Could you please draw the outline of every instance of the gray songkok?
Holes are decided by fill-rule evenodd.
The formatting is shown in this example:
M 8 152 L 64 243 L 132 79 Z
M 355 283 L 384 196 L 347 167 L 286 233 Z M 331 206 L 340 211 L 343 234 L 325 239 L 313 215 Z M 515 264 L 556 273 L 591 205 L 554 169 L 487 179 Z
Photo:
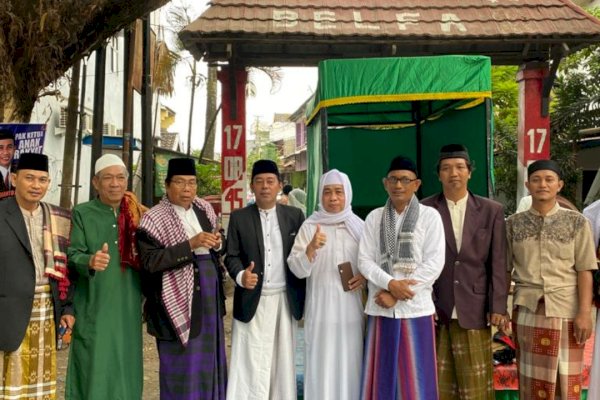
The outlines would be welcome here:
M 466 147 L 460 144 L 449 144 L 444 146 L 440 150 L 438 161 L 439 162 L 444 159 L 451 158 L 461 158 L 465 159 L 470 164 L 470 159 L 468 151 Z
M 529 165 L 528 170 L 528 178 L 537 171 L 542 170 L 550 170 L 556 173 L 561 180 L 562 178 L 562 174 L 559 164 L 552 160 L 538 160 Z

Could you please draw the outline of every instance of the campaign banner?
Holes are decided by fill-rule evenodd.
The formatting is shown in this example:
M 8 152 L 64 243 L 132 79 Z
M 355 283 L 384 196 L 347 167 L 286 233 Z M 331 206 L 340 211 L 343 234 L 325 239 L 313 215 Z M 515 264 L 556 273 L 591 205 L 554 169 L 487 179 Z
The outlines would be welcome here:
M 0 168 L 1 173 L 0 188 L 0 200 L 9 197 L 14 196 L 14 188 L 10 182 L 9 173 L 14 170 L 21 153 L 35 153 L 42 154 L 43 150 L 46 133 L 46 124 L 6 123 L 0 123 L 0 130 L 12 132 L 14 139 L 6 138 L 4 135 L 0 136 Z
M 155 177 L 154 186 L 154 198 L 161 198 L 165 193 L 165 180 L 167 175 L 168 165 L 169 160 L 178 157 L 182 157 L 179 154 L 157 148 L 154 148 L 154 179 Z

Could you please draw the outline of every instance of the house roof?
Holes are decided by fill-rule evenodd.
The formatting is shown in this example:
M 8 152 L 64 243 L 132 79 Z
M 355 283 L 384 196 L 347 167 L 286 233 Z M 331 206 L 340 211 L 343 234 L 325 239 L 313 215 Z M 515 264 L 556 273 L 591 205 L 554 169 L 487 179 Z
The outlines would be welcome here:
M 291 65 L 315 65 L 318 61 L 329 58 L 407 56 L 449 54 L 478 54 L 491 56 L 493 64 L 520 64 L 524 61 L 552 59 L 554 50 L 575 50 L 600 41 L 600 22 L 568 0 L 368 0 L 212 0 L 208 9 L 180 33 L 183 43 L 195 56 L 209 62 L 232 61 L 248 66 Z
M 175 132 L 171 133 L 171 132 L 162 131 L 160 135 L 160 147 L 165 148 L 171 150 L 178 150 L 179 140 L 179 134 Z

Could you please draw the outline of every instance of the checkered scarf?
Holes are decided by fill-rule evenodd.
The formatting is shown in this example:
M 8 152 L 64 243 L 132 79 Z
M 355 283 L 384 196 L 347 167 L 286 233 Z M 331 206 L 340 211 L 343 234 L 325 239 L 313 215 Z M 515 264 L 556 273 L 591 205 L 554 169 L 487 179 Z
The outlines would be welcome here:
M 412 250 L 413 233 L 419 216 L 419 202 L 414 194 L 405 210 L 405 215 L 400 230 L 396 236 L 396 222 L 397 214 L 389 197 L 383 211 L 380 227 L 380 242 L 381 264 L 382 269 L 392 276 L 394 270 L 400 271 L 406 276 L 410 276 L 414 271 L 416 267 L 415 261 Z
M 162 300 L 168 315 L 182 344 L 186 347 L 189 338 L 191 319 L 193 288 L 194 281 L 193 264 L 190 263 L 182 267 L 164 272 L 162 278 Z M 175 245 L 189 239 L 183 225 L 172 204 L 165 195 L 160 202 L 143 216 L 139 227 L 166 247 Z M 217 225 L 217 217 L 210 203 L 196 196 L 192 203 L 205 212 L 214 230 Z
M 45 264 L 45 275 L 50 278 L 58 281 L 59 297 L 62 301 L 67 298 L 67 294 L 70 283 L 68 276 L 67 261 L 67 256 L 66 252 L 69 244 L 70 231 L 71 227 L 71 214 L 69 210 L 41 202 L 43 217 L 43 248 Z

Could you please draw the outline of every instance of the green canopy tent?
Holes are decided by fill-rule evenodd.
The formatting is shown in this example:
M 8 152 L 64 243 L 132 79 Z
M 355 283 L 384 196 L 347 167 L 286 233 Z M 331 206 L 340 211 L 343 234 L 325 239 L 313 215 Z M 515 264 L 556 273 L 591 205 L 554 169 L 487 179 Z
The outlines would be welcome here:
M 491 62 L 487 56 L 435 56 L 425 57 L 353 59 L 321 61 L 318 68 L 319 77 L 317 89 L 306 110 L 308 167 L 307 187 L 308 195 L 307 212 L 312 212 L 316 208 L 319 176 L 325 171 L 336 168 L 348 174 L 353 186 L 353 210 L 363 217 L 373 208 L 383 205 L 387 195 L 383 188 L 382 179 L 392 158 L 400 154 L 410 157 L 416 162 L 423 182 L 420 195 L 427 196 L 440 190 L 436 169 L 436 162 L 440 147 L 449 143 L 462 143 L 468 148 L 476 169 L 470 182 L 470 190 L 486 197 L 492 193 L 493 171 L 491 92 Z

